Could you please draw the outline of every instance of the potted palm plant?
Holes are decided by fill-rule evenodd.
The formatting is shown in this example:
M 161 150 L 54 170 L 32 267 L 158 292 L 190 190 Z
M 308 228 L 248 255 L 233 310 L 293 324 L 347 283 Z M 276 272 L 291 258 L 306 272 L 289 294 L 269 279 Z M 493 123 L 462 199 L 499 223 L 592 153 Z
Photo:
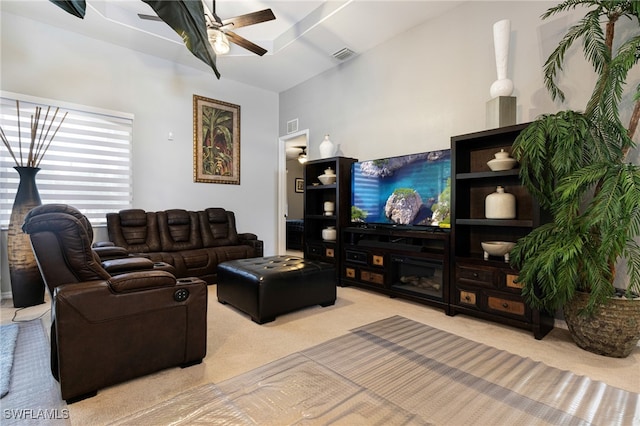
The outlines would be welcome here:
M 566 0 L 544 13 L 542 19 L 580 7 L 589 9 L 583 18 L 570 28 L 544 64 L 544 82 L 554 100 L 564 101 L 564 94 L 556 81 L 565 64 L 565 55 L 576 41 L 581 40 L 585 58 L 597 73 L 595 86 L 584 111 L 567 110 L 539 117 L 522 132 L 514 143 L 513 154 L 521 164 L 520 174 L 524 184 L 553 219 L 518 241 L 511 254 L 512 264 L 519 269 L 519 281 L 524 285 L 523 295 L 530 306 L 554 313 L 562 307 L 573 340 L 584 349 L 607 356 L 627 357 L 635 347 L 640 337 L 640 247 L 640 166 L 629 159 L 635 147 L 633 139 L 640 116 L 640 86 L 636 76 L 635 87 L 626 87 L 628 77 L 640 58 L 640 1 Z M 623 279 L 616 279 L 616 268 L 622 264 L 628 272 Z M 622 115 L 630 117 L 628 126 L 623 125 Z

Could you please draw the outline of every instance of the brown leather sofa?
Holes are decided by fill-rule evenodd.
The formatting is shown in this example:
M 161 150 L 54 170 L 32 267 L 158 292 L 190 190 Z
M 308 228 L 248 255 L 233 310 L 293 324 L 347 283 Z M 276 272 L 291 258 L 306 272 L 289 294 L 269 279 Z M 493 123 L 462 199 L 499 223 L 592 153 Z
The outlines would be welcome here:
M 106 215 L 109 240 L 117 246 L 125 248 L 131 255 L 147 257 L 155 262 L 165 262 L 175 267 L 176 277 L 198 277 L 210 284 L 216 283 L 217 265 L 225 261 L 263 256 L 263 242 L 253 233 L 237 233 L 234 213 L 221 208 L 208 208 L 202 211 L 190 211 L 179 209 L 151 212 L 140 209 L 130 209 Z
M 65 205 L 55 204 L 36 207 L 26 215 L 23 229 L 30 237 L 34 253 L 44 280 L 52 296 L 51 365 L 53 375 L 59 381 L 62 397 L 69 403 L 95 395 L 98 389 L 177 365 L 183 367 L 200 363 L 206 354 L 207 312 L 207 284 L 198 278 L 177 280 L 175 276 L 166 270 L 155 269 L 145 262 L 149 259 L 124 259 L 131 267 L 139 266 L 146 269 L 126 272 L 121 262 L 118 275 L 111 275 L 102 265 L 100 258 L 91 247 L 93 232 L 88 220 L 77 209 Z

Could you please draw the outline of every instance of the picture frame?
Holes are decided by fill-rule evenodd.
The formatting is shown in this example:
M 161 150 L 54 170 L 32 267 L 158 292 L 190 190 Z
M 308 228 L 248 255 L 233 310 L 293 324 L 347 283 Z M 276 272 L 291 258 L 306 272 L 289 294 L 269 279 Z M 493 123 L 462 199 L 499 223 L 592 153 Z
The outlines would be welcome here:
M 295 192 L 298 193 L 303 193 L 304 191 L 304 179 L 302 178 L 295 178 Z
M 240 106 L 233 104 L 200 96 L 193 94 L 193 103 L 194 138 L 193 147 L 193 172 L 194 182 L 229 184 L 240 185 Z

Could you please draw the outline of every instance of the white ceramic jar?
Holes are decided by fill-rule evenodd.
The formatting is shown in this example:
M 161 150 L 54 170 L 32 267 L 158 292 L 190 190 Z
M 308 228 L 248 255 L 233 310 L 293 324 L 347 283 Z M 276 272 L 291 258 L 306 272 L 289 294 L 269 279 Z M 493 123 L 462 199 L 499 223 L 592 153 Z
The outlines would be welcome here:
M 329 168 L 325 169 L 323 174 L 319 176 L 318 177 L 318 178 L 321 182 L 323 185 L 327 185 L 334 184 L 336 181 L 337 177 L 334 171 L 330 166 Z
M 516 200 L 514 195 L 505 192 L 503 186 L 498 186 L 495 192 L 487 196 L 485 200 L 485 217 L 488 219 L 516 219 Z
M 334 226 L 328 226 L 322 230 L 322 239 L 326 241 L 335 241 L 337 236 L 337 232 Z
M 323 207 L 324 205 L 324 211 L 325 215 L 329 216 L 333 215 L 335 208 L 335 203 L 331 201 L 325 201 Z
M 510 154 L 501 149 L 501 151 L 494 154 L 495 158 L 487 162 L 487 164 L 492 171 L 503 171 L 512 169 L 516 166 L 517 162 L 514 158 L 510 157 Z

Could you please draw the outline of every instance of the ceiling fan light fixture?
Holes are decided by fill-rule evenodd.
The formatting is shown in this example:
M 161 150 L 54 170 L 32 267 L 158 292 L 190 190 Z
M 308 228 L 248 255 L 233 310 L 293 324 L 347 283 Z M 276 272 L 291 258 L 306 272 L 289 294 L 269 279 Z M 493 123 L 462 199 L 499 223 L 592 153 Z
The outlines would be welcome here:
M 308 160 L 308 159 L 305 148 L 302 148 L 302 150 L 298 157 L 298 160 L 300 164 L 305 164 Z
M 208 34 L 208 38 L 213 48 L 214 52 L 218 55 L 223 55 L 228 53 L 230 49 L 229 41 L 227 35 L 223 32 L 216 29 L 210 28 L 207 30 Z

